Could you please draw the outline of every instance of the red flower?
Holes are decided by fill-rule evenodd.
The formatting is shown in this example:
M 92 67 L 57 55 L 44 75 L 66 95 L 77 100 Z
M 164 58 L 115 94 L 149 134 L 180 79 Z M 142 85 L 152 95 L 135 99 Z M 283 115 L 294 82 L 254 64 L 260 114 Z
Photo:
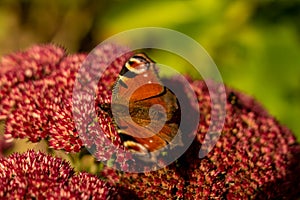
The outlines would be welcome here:
M 49 148 L 62 149 L 68 152 L 79 152 L 83 145 L 80 139 L 73 120 L 72 105 L 72 95 L 76 74 L 87 55 L 80 54 L 72 55 L 67 56 L 63 49 L 50 45 L 45 46 L 36 46 L 29 49 L 25 52 L 4 57 L 1 62 L 0 81 L 0 109 L 0 118 L 6 120 L 6 135 L 11 135 L 15 138 L 27 138 L 32 142 L 37 142 L 45 138 L 49 143 Z M 125 58 L 117 60 L 113 63 L 105 63 L 101 59 L 99 64 L 109 64 L 112 66 L 105 72 L 106 76 L 99 81 L 97 94 L 97 99 L 90 100 L 98 102 L 106 98 L 107 92 L 111 92 L 107 88 L 111 86 L 117 77 L 117 70 L 121 69 Z M 100 123 L 109 138 L 113 138 L 116 144 L 120 144 L 120 140 L 116 132 L 108 132 L 112 128 L 107 125 L 112 122 L 105 117 L 99 117 Z M 115 45 L 106 45 L 106 48 L 100 50 L 99 54 L 107 57 L 114 55 L 117 49 Z M 101 141 L 102 135 L 91 130 L 91 141 L 95 142 L 95 138 Z M 95 109 L 95 105 L 88 102 L 82 105 L 82 109 L 85 110 L 87 105 L 92 105 L 92 109 Z M 87 116 L 86 116 L 86 120 L 94 121 Z M 87 146 L 92 144 L 84 144 Z
M 206 157 L 200 159 L 198 154 L 205 137 L 208 127 L 211 122 L 211 98 L 204 81 L 195 81 L 191 83 L 193 88 L 197 95 L 201 114 L 199 127 L 196 139 L 185 154 L 178 160 L 174 163 L 164 168 L 154 172 L 134 174 L 130 173 L 117 172 L 111 169 L 107 168 L 103 171 L 103 176 L 108 177 L 112 184 L 118 183 L 124 187 L 135 191 L 140 198 L 145 199 L 153 197 L 160 199 L 170 199 L 176 197 L 187 199 L 204 199 L 208 198 L 225 199 L 273 199 L 292 198 L 299 197 L 300 163 L 299 164 L 300 152 L 300 146 L 291 132 L 286 128 L 282 126 L 272 117 L 256 102 L 251 98 L 241 93 L 227 88 L 226 118 L 223 130 L 221 136 L 212 150 Z
M 35 152 L 31 150 L 22 154 L 14 154 L 6 158 L 0 158 L 0 197 L 7 199 L 33 199 L 57 199 L 58 197 L 62 199 L 89 199 L 93 198 L 100 199 L 116 198 L 116 189 L 93 175 L 86 173 L 75 173 L 68 163 L 59 158 L 55 158 L 40 152 Z
M 227 88 L 226 112 L 220 115 L 226 115 L 224 127 L 221 135 L 211 152 L 209 144 L 205 145 L 207 131 L 210 124 L 212 130 L 217 129 L 215 121 L 220 119 L 220 116 L 212 112 L 210 95 L 215 95 L 219 89 L 217 83 L 214 91 L 209 94 L 204 81 L 189 81 L 196 94 L 200 110 L 200 119 L 196 138 L 191 146 L 177 161 L 166 167 L 157 171 L 139 174 L 118 172 L 107 167 L 103 170 L 102 175 L 109 180 L 110 184 L 123 189 L 117 192 L 132 191 L 140 198 L 148 198 L 171 199 L 175 197 L 186 199 L 208 198 L 239 199 L 272 199 L 295 198 L 300 196 L 299 171 L 300 146 L 291 132 L 286 128 L 282 126 L 255 101 L 251 98 L 241 93 Z M 16 138 L 27 138 L 34 143 L 44 138 L 52 149 L 63 149 L 67 152 L 78 152 L 84 147 L 93 148 L 98 158 L 109 159 L 111 149 L 104 151 L 96 146 L 100 143 L 105 143 L 105 138 L 109 138 L 116 146 L 121 146 L 121 140 L 113 126 L 111 117 L 97 108 L 98 103 L 110 103 L 111 89 L 128 55 L 120 57 L 113 63 L 107 63 L 106 58 L 114 55 L 121 51 L 119 46 L 107 45 L 99 49 L 92 60 L 102 67 L 109 65 L 99 82 L 96 94 L 92 99 L 79 99 L 85 101 L 77 111 L 73 112 L 72 92 L 77 72 L 86 56 L 79 54 L 67 56 L 61 48 L 50 46 L 35 46 L 25 52 L 4 57 L 0 64 L 0 107 L 1 118 L 6 120 L 6 135 L 11 135 Z M 93 188 L 89 183 L 99 184 L 100 188 L 106 187 L 104 183 L 87 174 L 83 174 L 74 179 L 70 169 L 53 158 L 47 158 L 51 163 L 38 155 L 42 165 L 37 167 L 35 155 L 30 152 L 23 155 L 15 154 L 8 159 L 2 158 L 0 163 L 2 190 L 2 195 L 18 195 L 30 190 L 30 195 L 40 194 L 44 195 L 59 194 L 67 197 L 76 196 L 78 190 L 70 190 L 69 185 L 77 185 L 79 180 L 86 184 L 79 186 L 85 191 L 84 187 Z M 98 121 L 88 116 L 82 116 L 83 124 L 99 123 L 104 132 L 104 136 L 91 126 L 86 127 L 89 140 L 82 142 L 75 127 L 73 115 L 85 113 L 83 111 L 96 109 Z M 97 69 L 92 68 L 90 72 L 84 72 L 86 82 L 82 83 L 82 90 L 89 87 L 90 75 L 98 73 Z M 48 183 L 42 182 L 39 176 L 46 176 L 41 168 L 56 175 L 47 177 Z M 200 149 L 210 152 L 203 158 L 198 158 Z M 223 106 L 223 101 L 216 100 L 216 106 Z M 174 78 L 173 82 L 184 89 L 182 85 Z M 105 195 L 108 190 L 102 190 L 97 192 Z M 122 160 L 124 155 L 118 155 L 117 160 Z M 68 179 L 68 185 L 59 181 Z M 83 197 L 88 197 L 91 193 L 83 193 Z M 46 168 L 53 165 L 54 171 Z M 217 138 L 212 133 L 209 138 Z M 43 189 L 37 191 L 37 185 Z M 27 176 L 28 169 L 31 175 Z M 32 168 L 27 167 L 28 162 Z

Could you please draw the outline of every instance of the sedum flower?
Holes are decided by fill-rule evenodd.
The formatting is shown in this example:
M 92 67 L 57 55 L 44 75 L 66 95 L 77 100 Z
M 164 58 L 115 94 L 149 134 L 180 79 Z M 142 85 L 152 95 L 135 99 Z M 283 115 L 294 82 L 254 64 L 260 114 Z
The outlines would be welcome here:
M 227 199 L 272 199 L 295 198 L 300 196 L 299 174 L 300 166 L 299 162 L 300 154 L 300 147 L 290 130 L 282 126 L 271 116 L 252 98 L 229 88 L 226 89 L 227 99 L 226 105 L 225 122 L 221 135 L 213 149 L 204 158 L 199 158 L 199 149 L 209 150 L 209 146 L 205 146 L 206 135 L 209 125 L 216 129 L 214 122 L 221 117 L 211 112 L 211 96 L 216 92 L 221 92 L 216 83 L 215 91 L 209 94 L 204 81 L 193 81 L 189 79 L 192 88 L 195 92 L 200 110 L 200 118 L 198 130 L 194 141 L 187 151 L 175 162 L 159 170 L 145 173 L 123 173 L 105 166 L 101 174 L 113 186 L 122 189 L 117 192 L 132 191 L 138 198 L 143 199 L 155 198 L 160 199 L 206 199 L 210 198 Z M 103 143 L 105 137 L 110 139 L 116 146 L 122 146 L 120 138 L 112 125 L 113 119 L 97 107 L 100 103 L 111 103 L 111 89 L 126 59 L 130 54 L 119 57 L 114 63 L 107 63 L 106 58 L 119 52 L 121 47 L 113 45 L 107 45 L 98 51 L 94 61 L 101 66 L 110 65 L 99 82 L 93 104 L 90 99 L 83 99 L 88 103 L 83 103 L 77 112 L 79 114 L 96 107 L 99 125 L 105 131 L 103 136 L 96 130 L 86 126 L 89 140 L 82 142 L 74 125 L 72 109 L 72 91 L 77 71 L 86 56 L 81 54 L 66 55 L 62 49 L 51 46 L 36 46 L 22 53 L 5 57 L 1 62 L 0 83 L 1 119 L 6 119 L 6 133 L 16 138 L 28 138 L 32 143 L 45 138 L 49 143 L 49 147 L 56 149 L 63 149 L 67 152 L 79 152 L 83 146 L 94 150 L 98 158 L 109 159 L 109 152 L 97 148 L 97 144 Z M 91 119 L 90 116 L 82 116 L 82 124 L 95 123 L 95 119 Z M 99 72 L 90 68 L 91 72 L 83 73 L 89 81 L 90 74 Z M 173 82 L 184 90 L 184 86 L 174 78 Z M 88 81 L 82 85 L 83 90 L 90 85 Z M 223 105 L 221 99 L 216 101 L 217 107 Z M 115 159 L 122 160 L 122 154 Z M 21 182 L 26 182 L 27 178 L 23 177 Z M 19 185 L 21 192 L 24 185 Z M 27 67 L 32 71 L 26 72 Z
M 200 148 L 203 143 L 209 124 L 212 123 L 210 114 L 211 108 L 211 99 L 204 81 L 192 81 L 191 84 L 197 96 L 200 109 L 200 121 L 196 139 L 186 152 L 174 163 L 164 168 L 157 171 L 144 173 L 127 173 L 114 171 L 113 169 L 107 168 L 101 174 L 108 178 L 112 184 L 117 184 L 129 189 L 135 191 L 140 198 L 145 199 L 154 197 L 158 199 L 170 199 L 174 198 L 185 199 L 206 199 L 210 198 L 219 199 L 291 199 L 299 197 L 300 186 L 299 182 L 300 178 L 299 169 L 300 171 L 300 147 L 291 131 L 281 125 L 271 116 L 252 98 L 241 93 L 228 88 L 226 90 L 227 95 L 226 114 L 225 124 L 220 137 L 213 149 L 203 158 L 199 158 L 199 152 Z
M 87 56 L 83 54 L 67 55 L 63 49 L 52 45 L 33 46 L 24 52 L 18 53 L 3 57 L 0 63 L 1 68 L 0 75 L 0 118 L 6 122 L 5 131 L 5 135 L 11 135 L 15 138 L 26 138 L 32 142 L 37 142 L 43 139 L 47 140 L 50 148 L 57 149 L 62 149 L 68 152 L 79 152 L 83 146 L 82 142 L 80 139 L 73 120 L 72 105 L 72 94 L 76 75 L 82 63 Z M 108 90 L 116 79 L 116 71 L 120 69 L 125 61 L 124 59 L 117 59 L 105 73 L 104 78 L 99 81 L 96 101 L 98 102 L 106 98 Z M 99 119 L 101 125 L 106 132 L 108 137 L 116 138 L 115 144 L 120 144 L 120 139 L 118 139 L 116 132 L 111 132 L 116 135 L 110 135 L 107 130 L 112 129 L 106 125 L 112 122 L 103 117 Z M 111 56 L 116 52 L 117 48 L 112 45 L 108 45 L 105 49 L 100 50 L 99 54 L 105 56 Z M 95 142 L 94 138 L 101 140 L 98 133 L 91 129 L 91 141 Z M 89 102 L 81 107 L 84 111 Z M 86 119 L 92 122 L 95 119 L 90 119 L 87 115 Z M 109 63 L 104 63 L 100 60 L 100 64 L 111 64 Z M 84 144 L 87 146 L 93 144 Z
M 0 103 L 0 120 L 6 117 L 17 103 L 22 100 L 22 94 L 26 87 L 22 86 L 22 83 L 29 82 L 41 79 L 45 77 L 58 68 L 58 64 L 65 55 L 65 51 L 61 48 L 57 47 L 53 45 L 38 45 L 31 48 L 26 51 L 8 55 L 1 58 L 0 63 Z M 17 89 L 19 85 L 20 85 L 20 89 Z
M 56 198 L 65 199 L 102 199 L 117 198 L 116 188 L 111 186 L 98 178 L 98 177 L 84 172 L 76 173 L 67 162 L 62 160 L 63 159 L 53 157 L 40 152 L 34 152 L 32 149 L 22 154 L 15 153 L 8 157 L 4 158 L 0 158 L 0 198 L 3 199 L 58 199 Z

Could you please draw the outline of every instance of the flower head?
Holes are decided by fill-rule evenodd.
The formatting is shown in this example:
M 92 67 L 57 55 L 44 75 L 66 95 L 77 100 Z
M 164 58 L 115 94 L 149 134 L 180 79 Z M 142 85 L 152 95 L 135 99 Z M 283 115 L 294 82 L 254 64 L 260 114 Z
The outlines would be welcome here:
M 102 176 L 109 177 L 110 183 L 117 183 L 129 189 L 136 191 L 139 197 L 144 198 L 149 198 L 154 196 L 160 198 L 173 198 L 174 196 L 186 199 L 218 198 L 233 199 L 264 199 L 293 198 L 299 195 L 299 176 L 300 165 L 299 161 L 300 155 L 300 147 L 291 131 L 281 125 L 271 116 L 252 98 L 234 90 L 227 88 L 226 118 L 222 134 L 213 149 L 203 158 L 199 159 L 199 151 L 206 135 L 209 124 L 211 124 L 211 98 L 204 81 L 192 81 L 191 84 L 198 98 L 199 105 L 201 114 L 199 126 L 196 138 L 194 142 L 181 158 L 171 165 L 157 171 L 137 174 L 117 172 L 111 169 L 105 169 Z
M 299 197 L 300 146 L 291 132 L 281 125 L 260 106 L 255 100 L 239 92 L 226 88 L 227 101 L 216 100 L 213 106 L 226 106 L 226 113 L 221 113 L 225 118 L 225 123 L 220 137 L 211 151 L 206 139 L 218 138 L 213 134 L 206 137 L 209 127 L 217 131 L 220 116 L 213 112 L 211 95 L 216 95 L 220 88 L 216 84 L 214 90 L 209 92 L 204 81 L 193 81 L 189 79 L 191 87 L 195 92 L 200 110 L 200 118 L 198 130 L 194 141 L 187 151 L 175 162 L 159 170 L 145 173 L 124 173 L 105 167 L 102 174 L 113 186 L 122 188 L 122 191 L 132 191 L 140 198 L 153 198 L 170 199 L 176 197 L 184 199 L 206 198 L 245 199 L 251 198 L 266 199 L 290 198 Z M 67 152 L 79 152 L 83 146 L 94 150 L 98 159 L 110 159 L 112 148 L 105 151 L 96 145 L 100 143 L 105 146 L 108 137 L 115 146 L 122 146 L 120 138 L 114 126 L 112 116 L 97 106 L 111 103 L 112 88 L 125 61 L 129 54 L 120 57 L 112 63 L 107 63 L 106 58 L 118 54 L 121 50 L 116 45 L 107 45 L 97 50 L 95 58 L 91 60 L 103 68 L 103 75 L 99 82 L 95 95 L 91 99 L 79 96 L 83 102 L 76 111 L 72 112 L 75 103 L 72 94 L 77 72 L 87 55 L 80 54 L 66 55 L 62 49 L 54 46 L 40 46 L 34 47 L 25 52 L 6 57 L 1 61 L 0 82 L 1 103 L 0 118 L 6 120 L 6 134 L 18 138 L 27 138 L 33 142 L 43 139 L 47 140 L 51 148 L 58 149 L 63 149 Z M 31 195 L 37 195 L 41 191 L 45 195 L 58 194 L 69 197 L 78 195 L 77 191 L 86 191 L 96 186 L 102 191 L 94 191 L 106 195 L 105 183 L 97 181 L 95 177 L 87 174 L 73 175 L 74 171 L 60 161 L 46 156 L 30 152 L 26 154 L 15 154 L 8 158 L 2 158 L 0 164 L 2 195 L 10 194 L 15 195 L 24 194 L 29 190 Z M 97 120 L 88 115 L 81 116 L 82 124 L 89 124 L 83 127 L 86 131 L 88 140 L 81 141 L 74 120 L 74 113 L 80 115 L 87 110 L 96 110 Z M 93 75 L 98 73 L 97 69 L 91 68 L 83 74 L 81 89 L 86 92 Z M 55 173 L 47 178 L 45 183 L 37 177 L 45 177 L 40 167 L 50 174 Z M 103 133 L 88 125 L 99 123 Z M 208 154 L 204 157 L 199 158 L 199 149 Z M 180 87 L 185 88 L 174 78 L 173 82 Z M 119 162 L 125 155 L 118 155 L 117 153 Z M 40 162 L 42 166 L 37 166 L 36 159 Z M 47 192 L 46 185 L 50 188 L 55 188 Z M 93 194 L 83 192 L 82 196 Z M 71 185 L 78 190 L 69 189 Z M 78 187 L 79 182 L 85 184 Z M 112 192 L 115 187 L 109 187 Z M 41 187 L 37 192 L 36 186 Z M 16 160 L 23 161 L 16 164 Z
M 76 173 L 67 162 L 43 153 L 30 150 L 30 151 L 20 154 L 15 153 L 8 157 L 4 158 L 0 158 L 0 197 L 10 199 L 30 198 L 39 199 L 56 199 L 57 197 L 71 199 L 92 199 L 90 198 L 104 199 L 113 198 L 116 194 L 117 196 L 116 189 L 98 178 L 99 177 L 85 173 Z
M 82 63 L 87 56 L 83 54 L 67 55 L 63 49 L 52 45 L 35 46 L 23 52 L 4 57 L 1 63 L 0 85 L 1 101 L 0 117 L 6 121 L 5 134 L 11 135 L 15 138 L 26 138 L 32 142 L 37 142 L 45 138 L 49 143 L 49 148 L 62 149 L 68 152 L 79 152 L 83 145 L 74 123 L 72 108 L 72 95 L 75 79 Z M 102 60 L 95 58 L 93 61 L 101 65 L 110 65 L 99 82 L 96 97 L 89 102 L 83 103 L 80 111 L 80 114 L 89 109 L 95 109 L 99 103 L 105 99 L 109 99 L 110 92 L 109 88 L 112 86 L 125 59 L 120 58 L 112 63 L 106 63 Z M 99 117 L 100 124 L 108 138 L 112 139 L 114 143 L 120 145 L 120 141 L 117 134 L 109 124 L 113 122 L 105 117 Z M 119 48 L 113 45 L 107 45 L 97 53 L 98 56 L 107 57 L 113 56 Z M 97 131 L 90 130 L 89 141 L 102 140 L 102 138 Z M 88 123 L 93 123 L 94 120 L 86 116 L 85 120 L 89 120 Z M 86 142 L 85 146 L 93 145 Z M 89 74 L 93 69 L 89 67 Z M 86 105 L 92 105 L 87 109 Z M 82 86 L 87 88 L 87 85 Z

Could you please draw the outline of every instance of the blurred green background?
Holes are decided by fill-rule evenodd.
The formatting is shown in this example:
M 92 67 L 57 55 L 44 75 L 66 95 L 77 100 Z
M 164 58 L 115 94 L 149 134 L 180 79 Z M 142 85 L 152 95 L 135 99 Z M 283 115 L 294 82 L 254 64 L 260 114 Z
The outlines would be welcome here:
M 0 55 L 6 54 L 29 47 L 34 44 L 53 42 L 66 47 L 69 52 L 87 52 L 94 48 L 97 44 L 116 33 L 133 28 L 149 26 L 155 26 L 173 29 L 188 35 L 200 43 L 206 50 L 216 63 L 226 84 L 253 96 L 258 100 L 281 122 L 293 130 L 300 141 L 300 1 L 278 1 L 272 0 L 256 1 L 212 0 L 208 1 L 184 0 L 180 1 L 164 0 L 104 0 L 100 1 L 94 0 L 54 0 L 50 1 L 34 0 L 0 0 Z M 170 57 L 169 64 L 176 63 Z M 181 71 L 186 72 L 182 66 Z

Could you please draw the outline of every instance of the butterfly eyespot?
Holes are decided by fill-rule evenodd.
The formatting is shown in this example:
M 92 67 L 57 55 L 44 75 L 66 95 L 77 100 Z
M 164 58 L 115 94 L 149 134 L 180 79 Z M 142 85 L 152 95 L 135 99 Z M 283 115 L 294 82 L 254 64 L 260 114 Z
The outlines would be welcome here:
M 149 153 L 149 152 L 146 147 L 148 145 L 144 146 L 143 144 L 136 142 L 134 138 L 132 136 L 128 135 L 128 133 L 126 131 L 120 130 L 118 132 L 122 139 L 124 147 L 125 147 L 131 151 L 133 152 L 140 153 L 144 153 L 142 154 L 148 153 Z
M 154 62 L 144 54 L 137 54 L 133 56 L 125 63 L 125 68 L 126 66 L 127 70 L 136 74 L 141 74 L 145 72 L 149 69 L 150 65 Z
M 149 153 L 147 149 L 147 148 L 140 144 L 133 141 L 126 141 L 125 143 L 124 141 L 124 146 L 130 150 L 131 151 L 135 153 L 146 154 L 148 154 Z
M 135 61 L 131 60 L 129 60 L 128 63 L 130 66 L 133 66 L 137 63 Z
M 134 55 L 129 61 L 133 61 L 137 64 L 145 64 L 149 65 L 149 64 L 154 62 L 144 54 L 136 54 L 138 55 Z

